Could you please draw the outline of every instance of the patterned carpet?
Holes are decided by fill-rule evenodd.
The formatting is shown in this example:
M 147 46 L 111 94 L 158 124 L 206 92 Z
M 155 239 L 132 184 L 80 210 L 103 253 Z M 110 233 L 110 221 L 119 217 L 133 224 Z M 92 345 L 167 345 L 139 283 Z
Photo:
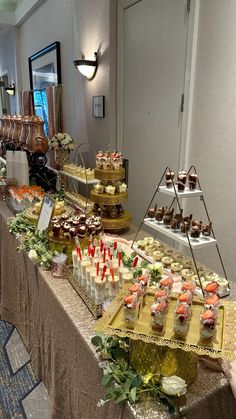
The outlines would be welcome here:
M 20 337 L 17 331 L 13 326 L 6 322 L 0 321 L 0 419 L 50 418 L 49 402 L 45 387 L 38 379 L 33 372 L 30 362 L 28 354 Z

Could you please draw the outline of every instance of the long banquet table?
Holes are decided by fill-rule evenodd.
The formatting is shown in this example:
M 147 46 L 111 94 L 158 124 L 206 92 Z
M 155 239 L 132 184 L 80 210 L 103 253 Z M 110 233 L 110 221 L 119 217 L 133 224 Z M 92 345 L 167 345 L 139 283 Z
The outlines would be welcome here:
M 4 202 L 0 202 L 0 309 L 1 319 L 12 323 L 18 330 L 29 352 L 35 373 L 42 379 L 48 390 L 52 403 L 52 417 L 56 419 L 99 419 L 122 418 L 127 419 L 136 418 L 140 419 L 169 418 L 166 408 L 157 401 L 147 399 L 134 407 L 127 403 L 120 405 L 109 403 L 102 407 L 97 406 L 98 401 L 105 396 L 100 384 L 102 371 L 99 365 L 99 360 L 91 343 L 91 338 L 94 334 L 93 327 L 95 322 L 86 306 L 66 279 L 53 278 L 49 272 L 42 271 L 30 260 L 25 252 L 17 252 L 19 241 L 8 232 L 7 219 L 13 215 Z M 227 380 L 221 372 L 208 369 L 201 363 L 199 367 L 199 373 L 193 384 L 189 386 L 185 402 L 184 414 L 186 418 L 193 419 L 201 417 L 203 419 L 223 418 L 232 419 L 236 417 L 236 403 Z M 235 293 L 236 287 L 232 286 Z

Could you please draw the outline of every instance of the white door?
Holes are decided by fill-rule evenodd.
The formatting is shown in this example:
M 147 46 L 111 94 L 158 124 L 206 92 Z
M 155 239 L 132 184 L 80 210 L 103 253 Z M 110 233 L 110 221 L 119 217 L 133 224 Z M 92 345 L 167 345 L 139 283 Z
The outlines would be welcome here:
M 129 160 L 129 194 L 128 207 L 133 214 L 133 221 L 136 225 L 140 222 L 157 184 L 166 166 L 176 170 L 179 164 L 182 114 L 181 109 L 181 98 L 184 87 L 184 83 L 188 22 L 187 0 L 141 0 L 124 10 L 123 33 L 123 133 L 123 153 Z M 161 196 L 158 195 L 158 204 L 162 205 Z

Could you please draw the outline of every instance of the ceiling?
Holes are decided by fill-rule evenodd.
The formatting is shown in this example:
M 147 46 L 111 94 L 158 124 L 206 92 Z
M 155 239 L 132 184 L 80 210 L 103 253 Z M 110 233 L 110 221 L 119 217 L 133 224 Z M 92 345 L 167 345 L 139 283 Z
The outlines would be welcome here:
M 46 0 L 0 0 L 0 43 L 3 42 L 6 35 L 9 29 L 14 26 L 19 26 L 23 21 L 27 19 L 34 10 L 41 4 Z
M 21 4 L 22 0 L 0 0 L 0 12 L 1 10 L 10 11 L 15 11 L 19 4 L 20 2 Z

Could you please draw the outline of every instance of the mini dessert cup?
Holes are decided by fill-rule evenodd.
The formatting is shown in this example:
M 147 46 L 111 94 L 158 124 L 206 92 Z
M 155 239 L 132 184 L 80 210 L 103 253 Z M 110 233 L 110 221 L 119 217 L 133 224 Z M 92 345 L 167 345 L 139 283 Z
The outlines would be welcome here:
M 162 300 L 168 301 L 168 294 L 166 290 L 164 289 L 158 289 L 155 294 L 154 299 L 155 297 L 156 302 L 160 302 Z
M 167 301 L 163 299 L 161 302 L 154 303 L 151 307 L 151 326 L 153 333 L 160 335 L 163 335 L 165 331 L 165 327 L 167 314 L 168 306 Z
M 196 284 L 195 282 L 191 280 L 192 281 L 187 281 L 182 284 L 181 292 L 182 290 L 182 292 L 187 291 L 192 292 L 190 293 L 194 294 L 196 288 Z
M 183 339 L 185 339 L 187 335 L 189 327 L 190 311 L 190 307 L 186 304 L 177 304 L 177 306 L 175 310 L 174 323 L 174 331 L 175 337 Z
M 134 293 L 123 298 L 123 320 L 126 327 L 130 329 L 134 329 L 137 319 L 138 321 L 139 309 L 139 304 L 137 294 Z
M 78 268 L 78 266 L 77 253 L 76 249 L 72 251 L 72 258 L 73 268 L 76 269 Z
M 192 292 L 188 290 L 187 291 L 183 291 L 179 294 L 178 299 L 179 303 L 182 304 L 186 303 L 187 304 L 190 306 L 192 304 L 193 296 Z
M 175 174 L 173 171 L 170 171 L 168 170 L 165 175 L 166 181 L 166 186 L 167 188 L 171 188 L 173 185 L 173 181 Z
M 190 173 L 188 176 L 188 184 L 189 190 L 195 190 L 196 188 L 198 177 L 196 173 Z
M 124 267 L 120 267 L 118 270 L 119 282 L 120 288 L 123 288 L 124 284 L 124 281 L 123 274 L 128 274 L 130 272 L 128 268 Z
M 205 285 L 203 285 L 203 287 L 204 291 L 207 296 L 211 296 L 212 294 L 216 294 L 219 288 L 219 286 L 217 282 L 210 282 Z
M 91 265 L 91 263 L 90 259 L 86 258 L 87 259 L 82 260 L 80 265 L 81 267 L 81 284 L 85 289 L 86 287 L 86 268 Z
M 114 276 L 114 278 L 111 276 L 109 276 L 108 279 L 108 294 L 109 298 L 114 298 L 118 293 L 120 288 L 119 285 L 119 278 L 118 276 Z
M 209 309 L 214 311 L 217 316 L 218 310 L 218 309 L 220 306 L 220 299 L 217 294 L 213 294 L 213 295 L 206 297 L 204 301 L 204 307 L 206 310 L 210 310 Z
M 97 304 L 101 304 L 105 301 L 106 297 L 106 281 L 105 277 L 102 281 L 101 277 L 96 277 L 95 280 L 94 284 L 95 288 L 95 303 Z
M 201 339 L 211 339 L 214 337 L 216 330 L 216 314 L 212 309 L 211 311 L 210 309 L 203 312 L 200 317 L 200 335 Z
M 129 271 L 124 273 L 123 272 L 122 277 L 124 284 L 129 283 L 132 281 L 133 277 L 133 273 Z
M 155 208 L 149 208 L 148 213 L 147 215 L 149 216 L 147 217 L 154 221 L 155 219 L 155 212 L 156 212 Z
M 168 278 L 161 279 L 159 283 L 159 288 L 166 291 L 168 295 L 170 293 L 173 285 L 173 281 L 174 282 L 172 278 L 170 277 L 166 277 Z

